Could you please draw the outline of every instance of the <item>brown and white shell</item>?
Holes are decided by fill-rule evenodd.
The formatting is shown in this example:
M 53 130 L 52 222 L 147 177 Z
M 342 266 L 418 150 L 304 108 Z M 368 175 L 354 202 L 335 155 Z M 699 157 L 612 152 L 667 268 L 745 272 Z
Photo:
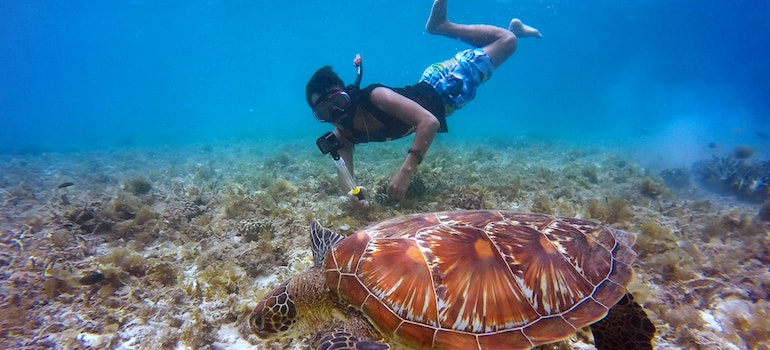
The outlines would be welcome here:
M 406 216 L 375 224 L 347 238 L 331 249 L 325 263 L 325 274 L 330 290 L 343 301 L 361 310 L 382 334 L 399 344 L 414 348 L 493 349 L 523 349 L 569 337 L 579 329 L 600 320 L 626 292 L 625 288 L 632 278 L 631 264 L 637 255 L 631 248 L 636 236 L 623 231 L 583 220 L 548 215 L 497 211 L 459 211 Z

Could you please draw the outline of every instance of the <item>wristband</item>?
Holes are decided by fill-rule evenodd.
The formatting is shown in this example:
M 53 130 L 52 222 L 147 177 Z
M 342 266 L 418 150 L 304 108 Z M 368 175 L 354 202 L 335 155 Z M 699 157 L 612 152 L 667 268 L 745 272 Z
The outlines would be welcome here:
M 422 151 L 411 148 L 408 150 L 408 154 L 412 154 L 417 160 L 418 164 L 421 164 L 423 159 L 423 153 Z

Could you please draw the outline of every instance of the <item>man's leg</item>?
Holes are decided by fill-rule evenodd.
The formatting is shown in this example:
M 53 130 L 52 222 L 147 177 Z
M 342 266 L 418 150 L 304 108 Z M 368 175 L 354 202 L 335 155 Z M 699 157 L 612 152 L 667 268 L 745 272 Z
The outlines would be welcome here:
M 447 0 L 435 0 L 425 29 L 430 33 L 455 38 L 476 47 L 482 48 L 489 57 L 496 68 L 515 52 L 517 45 L 517 37 L 542 37 L 536 29 L 524 24 L 519 19 L 514 19 L 510 22 L 508 30 L 494 26 L 482 24 L 467 25 L 450 22 L 447 18 Z

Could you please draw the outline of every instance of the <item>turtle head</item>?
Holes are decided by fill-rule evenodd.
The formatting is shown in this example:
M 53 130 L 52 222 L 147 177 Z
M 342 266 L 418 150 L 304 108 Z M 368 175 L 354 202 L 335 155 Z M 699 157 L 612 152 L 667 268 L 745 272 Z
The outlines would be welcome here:
M 289 280 L 269 293 L 259 302 L 250 316 L 249 321 L 250 329 L 260 338 L 264 340 L 287 337 L 291 335 L 293 329 L 298 320 L 296 307 L 289 293 Z
M 253 333 L 263 340 L 291 337 L 305 332 L 308 328 L 329 318 L 329 310 L 335 308 L 336 304 L 331 301 L 329 290 L 326 284 L 324 273 L 321 267 L 330 248 L 341 241 L 344 237 L 322 227 L 317 221 L 313 220 L 310 231 L 314 261 L 314 265 L 307 272 L 285 282 L 266 295 L 257 305 L 249 318 L 249 326 Z

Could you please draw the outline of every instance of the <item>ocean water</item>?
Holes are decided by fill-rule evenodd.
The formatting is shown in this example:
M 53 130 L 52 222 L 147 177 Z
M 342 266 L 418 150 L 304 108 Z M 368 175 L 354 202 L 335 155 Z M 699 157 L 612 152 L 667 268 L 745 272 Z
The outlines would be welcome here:
M 513 16 L 542 31 L 543 39 L 521 38 L 516 53 L 481 87 L 475 100 L 448 118 L 449 134 L 439 134 L 412 182 L 413 195 L 398 204 L 383 199 L 384 185 L 402 163 L 412 137 L 387 143 L 360 145 L 356 151 L 356 181 L 370 190 L 372 207 L 364 214 L 352 209 L 337 190 L 333 162 L 316 150 L 315 139 L 332 128 L 315 120 L 304 99 L 304 85 L 315 70 L 330 63 L 347 84 L 356 79 L 352 59 L 361 53 L 364 64 L 363 86 L 376 83 L 397 87 L 415 83 L 426 67 L 468 47 L 462 42 L 424 32 L 431 0 L 270 2 L 260 1 L 0 1 L 0 348 L 58 348 L 173 349 L 202 347 L 244 349 L 308 348 L 307 338 L 263 343 L 247 330 L 248 313 L 267 290 L 310 265 L 305 227 L 312 217 L 345 234 L 402 214 L 461 209 L 498 209 L 545 213 L 599 222 L 637 234 L 635 278 L 628 289 L 643 304 L 658 330 L 653 343 L 659 348 L 730 349 L 770 349 L 770 258 L 770 21 L 770 7 L 764 1 L 450 0 L 449 20 L 507 26 Z M 583 332 L 568 345 L 590 348 L 591 338 Z
M 428 35 L 423 28 L 431 2 L 356 1 L 267 3 L 260 1 L 196 1 L 192 2 L 98 1 L 49 2 L 48 1 L 2 1 L 0 28 L 0 117 L 0 149 L 42 148 L 56 150 L 199 143 L 238 138 L 300 138 L 321 133 L 328 128 L 316 122 L 304 102 L 304 85 L 316 68 L 331 63 L 348 83 L 356 76 L 350 62 L 357 52 L 365 58 L 364 85 L 375 82 L 397 87 L 415 82 L 427 65 L 447 58 L 467 45 L 451 39 Z M 729 148 L 738 144 L 769 150 L 770 68 L 765 62 L 770 38 L 769 7 L 759 1 L 649 1 L 629 2 L 607 1 L 452 1 L 449 17 L 462 23 L 486 23 L 505 26 L 514 15 L 543 31 L 543 40 L 522 39 L 517 52 L 478 93 L 477 100 L 449 119 L 453 137 L 532 135 L 581 143 L 616 143 L 699 152 L 711 141 Z

